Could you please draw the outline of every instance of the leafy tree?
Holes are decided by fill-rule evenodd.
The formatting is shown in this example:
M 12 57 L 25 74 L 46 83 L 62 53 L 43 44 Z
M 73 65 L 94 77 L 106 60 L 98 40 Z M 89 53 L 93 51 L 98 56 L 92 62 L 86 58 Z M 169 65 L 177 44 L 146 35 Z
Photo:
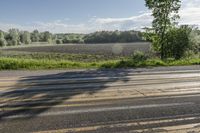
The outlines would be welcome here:
M 140 32 L 134 31 L 100 31 L 102 32 L 97 32 L 86 35 L 85 34 L 84 41 L 86 43 L 112 43 L 123 42 L 121 43 L 134 42 L 143 41 L 142 34 Z
M 6 46 L 7 45 L 7 41 L 5 40 L 4 33 L 3 31 L 0 31 L 0 47 Z
M 200 30 L 197 29 L 199 28 L 194 27 L 193 26 L 189 36 L 190 44 L 190 50 L 194 52 L 196 54 L 200 54 Z
M 63 43 L 70 43 L 70 40 L 68 36 L 64 36 L 63 41 Z
M 172 26 L 176 24 L 176 19 L 180 18 L 179 17 L 178 12 L 181 6 L 181 0 L 144 0 L 146 1 L 146 5 L 151 11 L 152 9 L 152 15 L 154 18 L 153 22 L 152 23 L 152 27 L 153 27 L 158 39 L 158 43 L 160 46 L 161 57 L 162 59 L 166 58 L 166 55 L 164 55 L 165 47 L 164 45 L 166 45 L 166 35 L 169 30 Z
M 29 32 L 27 31 L 23 31 L 25 32 L 21 32 L 20 39 L 21 43 L 26 44 L 30 44 L 31 42 L 31 36 Z
M 6 39 L 8 43 L 8 46 L 15 46 L 20 44 L 20 40 L 19 31 L 18 29 L 10 29 L 8 35 L 7 33 Z
M 44 31 L 43 41 L 45 42 L 52 43 L 53 39 L 51 38 L 53 37 L 51 33 L 47 31 L 45 33 Z
M 31 34 L 31 41 L 34 42 L 39 42 L 40 40 L 40 34 L 38 30 L 34 30 Z

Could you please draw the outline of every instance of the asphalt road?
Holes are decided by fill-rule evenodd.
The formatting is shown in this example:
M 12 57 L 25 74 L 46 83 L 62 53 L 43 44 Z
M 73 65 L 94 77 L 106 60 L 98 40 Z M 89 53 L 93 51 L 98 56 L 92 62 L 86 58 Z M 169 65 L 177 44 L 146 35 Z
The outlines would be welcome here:
M 142 69 L 94 70 L 66 71 L 62 70 L 52 71 L 8 71 L 0 72 L 0 133 L 25 133 L 29 132 L 40 133 L 70 133 L 74 132 L 83 133 L 89 132 L 106 133 L 124 133 L 131 132 L 136 133 L 145 132 L 152 133 L 156 132 L 185 133 L 200 133 L 200 66 L 188 67 L 176 67 L 160 68 Z

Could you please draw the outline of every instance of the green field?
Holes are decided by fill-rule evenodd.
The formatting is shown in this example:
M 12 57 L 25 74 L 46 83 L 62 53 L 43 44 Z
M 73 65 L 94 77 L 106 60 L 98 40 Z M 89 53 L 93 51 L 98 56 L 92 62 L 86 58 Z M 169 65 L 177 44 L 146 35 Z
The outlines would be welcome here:
M 135 44 L 101 44 L 95 45 L 97 44 L 89 45 L 59 45 L 35 46 L 12 48 L 8 48 L 0 49 L 0 70 L 10 70 L 27 69 L 31 70 L 40 69 L 65 69 L 94 68 L 129 68 L 140 67 L 161 66 L 165 66 L 188 65 L 195 65 L 200 64 L 200 58 L 196 57 L 192 58 L 185 58 L 180 60 L 176 60 L 170 59 L 163 61 L 154 55 L 149 56 L 150 52 L 150 45 L 146 43 L 137 43 Z M 145 55 L 133 55 L 134 51 L 142 51 Z

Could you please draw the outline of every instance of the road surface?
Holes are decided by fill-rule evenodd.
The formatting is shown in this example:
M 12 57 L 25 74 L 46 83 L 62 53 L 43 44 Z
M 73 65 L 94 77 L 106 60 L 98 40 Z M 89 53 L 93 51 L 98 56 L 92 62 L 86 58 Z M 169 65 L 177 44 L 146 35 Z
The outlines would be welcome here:
M 74 132 L 81 133 L 91 132 L 104 133 L 125 133 L 130 132 L 137 133 L 146 132 L 150 133 L 159 132 L 163 133 L 167 132 L 174 133 L 180 132 L 181 133 L 200 132 L 200 66 L 195 66 L 191 67 L 176 67 L 162 68 L 142 69 L 94 70 L 66 71 L 62 70 L 54 71 L 4 71 L 0 72 L 0 133 L 25 133 L 29 132 L 38 133 L 70 133 Z

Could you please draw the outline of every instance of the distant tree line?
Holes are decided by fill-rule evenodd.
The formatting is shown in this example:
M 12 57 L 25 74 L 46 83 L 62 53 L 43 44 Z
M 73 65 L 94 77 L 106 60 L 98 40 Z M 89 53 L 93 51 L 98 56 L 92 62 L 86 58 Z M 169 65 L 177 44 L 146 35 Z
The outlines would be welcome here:
M 137 31 L 100 31 L 102 32 L 97 32 L 89 34 L 84 37 L 84 42 L 87 43 L 115 43 L 122 42 L 120 43 L 136 42 L 143 41 L 142 37 L 142 33 Z
M 45 42 L 51 44 L 57 44 L 76 43 L 112 43 L 123 42 L 125 43 L 130 42 L 134 42 L 143 41 L 142 37 L 142 33 L 137 31 L 106 31 L 96 32 L 88 34 L 62 34 L 64 33 L 57 34 L 53 34 L 47 31 L 43 32 L 39 32 L 38 30 L 34 30 L 33 32 L 23 31 L 21 31 L 17 29 L 11 29 L 7 32 L 5 32 L 0 30 L 0 45 L 1 47 L 5 46 L 9 46 L 26 45 L 33 43 L 43 43 Z

